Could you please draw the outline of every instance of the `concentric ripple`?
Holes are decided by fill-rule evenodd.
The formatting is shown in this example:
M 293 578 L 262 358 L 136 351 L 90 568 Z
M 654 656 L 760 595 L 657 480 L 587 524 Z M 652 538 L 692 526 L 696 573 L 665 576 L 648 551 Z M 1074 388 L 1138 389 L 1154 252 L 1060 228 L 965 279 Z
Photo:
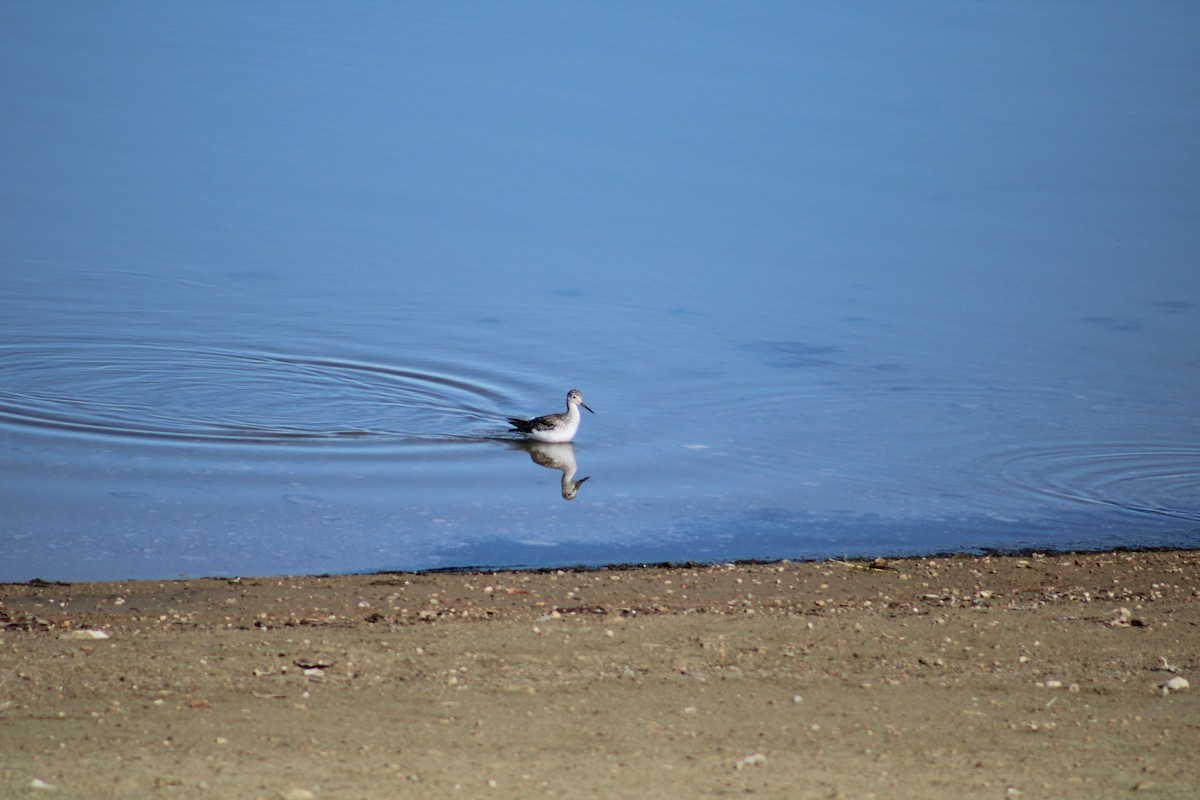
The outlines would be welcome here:
M 1200 523 L 1200 447 L 1176 445 L 1149 445 L 1113 444 L 1109 445 L 1062 445 L 1045 448 L 1026 448 L 1008 452 L 999 457 L 997 468 L 1002 479 L 1013 487 L 1035 495 L 1087 504 L 1107 506 L 1141 514 L 1152 514 Z
M 496 418 L 495 409 L 506 404 L 508 396 L 475 371 L 424 365 L 416 369 L 342 359 L 163 345 L 89 341 L 58 341 L 0 347 L 0 422 L 15 426 L 44 428 L 74 434 L 192 441 L 255 442 L 356 438 L 425 441 L 472 438 L 471 431 Z

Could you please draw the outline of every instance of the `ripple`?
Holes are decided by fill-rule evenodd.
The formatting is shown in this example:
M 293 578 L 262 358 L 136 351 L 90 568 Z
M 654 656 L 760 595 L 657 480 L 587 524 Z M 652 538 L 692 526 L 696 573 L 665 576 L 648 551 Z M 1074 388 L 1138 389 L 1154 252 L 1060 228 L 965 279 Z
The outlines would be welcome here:
M 1117 508 L 1128 511 L 1200 522 L 1200 447 L 1175 445 L 1103 444 L 1099 445 L 1066 444 L 1058 446 L 1012 450 L 1000 455 L 995 466 L 1003 480 L 1011 486 L 1037 496 Z
M 512 404 L 497 378 L 460 365 L 391 366 L 339 358 L 110 341 L 57 341 L 0 346 L 0 422 L 79 435 L 149 438 L 195 442 L 270 442 L 346 439 L 432 442 L 480 438 L 480 425 L 495 422 L 498 408 Z

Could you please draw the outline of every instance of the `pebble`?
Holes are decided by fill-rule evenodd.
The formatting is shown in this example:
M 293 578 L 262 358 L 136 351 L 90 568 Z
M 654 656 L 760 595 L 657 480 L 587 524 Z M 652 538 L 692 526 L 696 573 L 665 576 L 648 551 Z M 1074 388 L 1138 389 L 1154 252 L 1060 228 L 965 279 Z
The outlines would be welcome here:
M 37 778 L 33 779 L 26 787 L 32 790 L 47 791 L 55 791 L 57 787 L 42 780 Z

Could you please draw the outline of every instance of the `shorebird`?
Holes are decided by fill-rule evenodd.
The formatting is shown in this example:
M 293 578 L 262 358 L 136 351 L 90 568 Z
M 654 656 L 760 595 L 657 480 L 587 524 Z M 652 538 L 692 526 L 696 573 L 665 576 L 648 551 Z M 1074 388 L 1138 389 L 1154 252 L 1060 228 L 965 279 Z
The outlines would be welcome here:
M 581 406 L 590 412 L 595 413 L 584 403 L 582 393 L 577 389 L 571 389 L 566 396 L 567 409 L 566 413 L 547 414 L 531 420 L 509 417 L 508 421 L 514 429 L 524 434 L 529 438 L 540 442 L 561 443 L 572 441 L 578 429 L 581 416 L 577 406 Z

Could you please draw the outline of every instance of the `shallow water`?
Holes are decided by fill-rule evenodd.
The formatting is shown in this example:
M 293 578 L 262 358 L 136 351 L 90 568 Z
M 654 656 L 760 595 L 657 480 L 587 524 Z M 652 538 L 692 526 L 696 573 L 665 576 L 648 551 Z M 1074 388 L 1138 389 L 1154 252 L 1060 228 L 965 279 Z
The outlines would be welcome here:
M 2 79 L 14 112 L 0 128 L 0 270 L 0 580 L 85 579 L 888 554 L 993 549 L 1200 545 L 1200 228 L 1197 224 L 1197 11 L 1101 5 L 1082 11 L 979 5 L 954 16 L 914 9 L 768 6 L 565 9 L 550 7 L 379 9 L 344 15 L 260 3 L 250 8 L 57 14 L 37 7 L 4 9 Z M 575 386 L 592 408 L 573 447 L 530 449 L 506 432 L 505 417 L 559 411 Z

